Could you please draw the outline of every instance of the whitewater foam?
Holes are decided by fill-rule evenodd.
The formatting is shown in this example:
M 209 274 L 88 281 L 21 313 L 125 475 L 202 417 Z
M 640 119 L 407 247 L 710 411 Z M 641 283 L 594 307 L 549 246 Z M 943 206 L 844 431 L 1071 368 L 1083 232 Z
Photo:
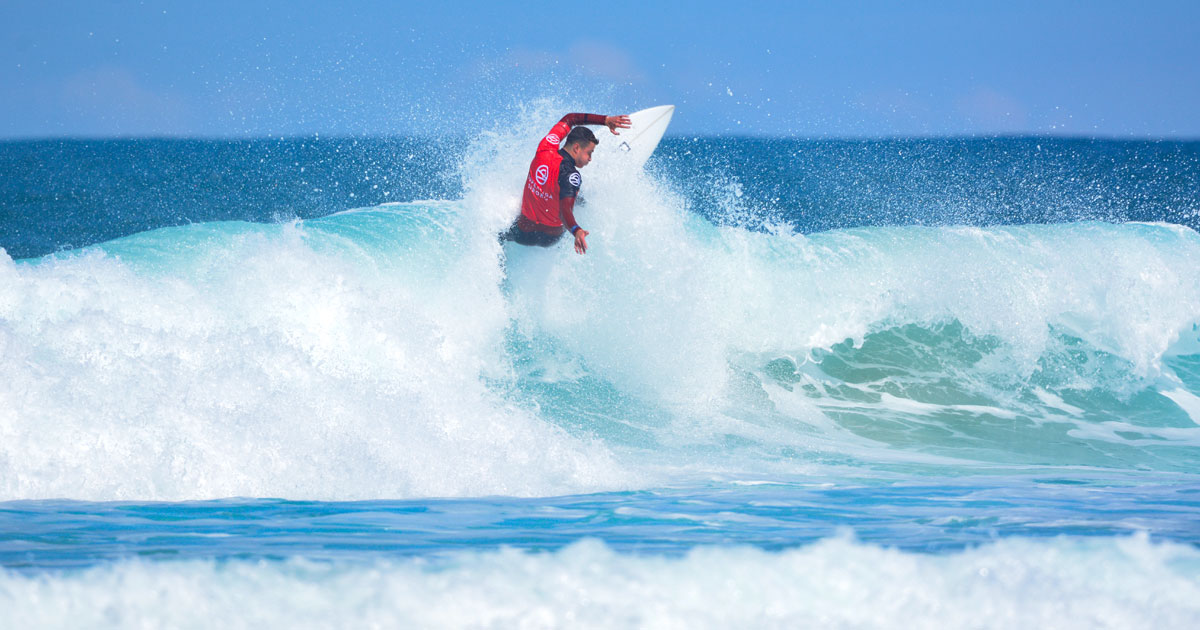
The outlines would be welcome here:
M 86 249 L 18 263 L 0 255 L 0 498 L 174 499 L 243 496 L 354 498 L 586 492 L 737 473 L 811 474 L 817 462 L 909 462 L 935 466 L 1024 463 L 1188 470 L 1197 462 L 1189 431 L 1200 381 L 1184 367 L 1200 343 L 1200 234 L 1172 225 L 1084 223 L 976 228 L 878 227 L 809 234 L 710 223 L 696 215 L 672 184 L 652 175 L 586 168 L 578 218 L 591 233 L 589 253 L 577 257 L 565 243 L 546 249 L 501 245 L 494 236 L 512 221 L 529 155 L 548 115 L 535 107 L 510 132 L 482 134 L 463 156 L 464 199 L 397 203 L 284 224 L 207 223 L 147 232 Z
M 112 244 L 110 256 L 95 250 L 18 266 L 4 260 L 0 342 L 6 357 L 0 394 L 6 411 L 0 497 L 150 498 L 167 499 L 231 496 L 377 497 L 383 495 L 539 494 L 613 487 L 627 483 L 602 446 L 569 436 L 498 397 L 481 380 L 485 365 L 503 345 L 505 317 L 496 282 L 484 296 L 472 280 L 441 288 L 442 279 L 391 259 L 392 275 L 380 273 L 380 261 L 368 257 L 327 255 L 307 244 L 304 227 L 267 226 L 247 236 L 235 225 L 231 235 L 212 236 L 200 250 L 164 251 L 156 233 Z M 459 308 L 464 298 L 474 305 L 467 314 Z
M 1009 540 L 942 556 L 899 552 L 841 538 L 779 553 L 749 548 L 696 548 L 682 557 L 622 555 L 595 541 L 584 541 L 554 553 L 497 552 L 456 554 L 444 560 L 381 561 L 369 564 L 290 561 L 281 563 L 225 562 L 124 562 L 85 570 L 24 575 L 16 572 L 0 573 L 0 625 L 7 627 L 297 627 L 599 627 L 722 628 L 734 626 L 856 628 L 1033 628 L 1191 628 L 1200 622 L 1200 554 L 1191 546 L 1151 542 L 1143 535 L 1129 538 Z

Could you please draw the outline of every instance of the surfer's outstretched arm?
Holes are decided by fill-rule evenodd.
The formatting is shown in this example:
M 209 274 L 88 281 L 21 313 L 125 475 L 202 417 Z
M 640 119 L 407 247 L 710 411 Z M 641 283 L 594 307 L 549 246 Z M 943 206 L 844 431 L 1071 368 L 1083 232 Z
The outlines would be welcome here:
M 607 117 L 603 115 L 586 113 L 568 113 L 561 118 L 559 122 L 564 123 L 571 127 L 582 125 L 604 125 Z
M 625 115 L 611 116 L 606 116 L 597 114 L 577 113 L 568 113 L 558 122 L 565 123 L 571 127 L 582 125 L 603 125 L 609 128 L 614 135 L 618 134 L 617 129 L 622 129 L 629 128 L 631 124 L 629 116 Z

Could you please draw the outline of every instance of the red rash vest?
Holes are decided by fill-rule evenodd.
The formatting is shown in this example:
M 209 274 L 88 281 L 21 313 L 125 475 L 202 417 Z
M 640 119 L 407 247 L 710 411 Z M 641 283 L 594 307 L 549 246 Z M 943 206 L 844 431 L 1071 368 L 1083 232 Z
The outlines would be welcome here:
M 573 232 L 578 226 L 573 215 L 573 205 L 582 181 L 573 158 L 558 147 L 573 127 L 579 125 L 604 125 L 606 116 L 594 114 L 570 113 L 563 117 L 539 143 L 535 156 L 530 166 L 523 194 L 521 215 L 516 225 L 523 231 L 538 231 L 553 234 L 561 234 L 565 227 Z

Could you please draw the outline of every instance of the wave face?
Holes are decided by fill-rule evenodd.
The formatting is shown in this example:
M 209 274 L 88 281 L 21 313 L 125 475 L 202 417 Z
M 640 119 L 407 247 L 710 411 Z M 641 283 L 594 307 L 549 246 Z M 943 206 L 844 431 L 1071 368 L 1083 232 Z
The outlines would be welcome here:
M 479 138 L 464 153 L 462 198 L 384 204 L 317 218 L 268 224 L 226 221 L 157 229 L 45 257 L 0 262 L 0 498 L 183 499 L 238 496 L 338 499 L 505 495 L 534 496 L 639 488 L 733 476 L 833 474 L 852 477 L 1080 467 L 1117 470 L 1191 471 L 1200 460 L 1200 234 L 1168 223 L 1075 222 L 1024 226 L 870 226 L 804 234 L 763 214 L 759 223 L 707 220 L 670 176 L 591 169 L 579 217 L 591 231 L 589 255 L 578 257 L 564 245 L 544 250 L 499 244 L 494 236 L 510 222 L 536 127 Z M 732 194 L 728 218 L 747 210 Z

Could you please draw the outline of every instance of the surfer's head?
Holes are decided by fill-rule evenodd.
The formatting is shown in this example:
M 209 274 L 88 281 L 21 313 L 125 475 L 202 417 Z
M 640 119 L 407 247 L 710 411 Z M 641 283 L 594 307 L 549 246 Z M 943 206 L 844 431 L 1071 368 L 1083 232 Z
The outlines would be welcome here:
M 591 130 L 583 126 L 576 126 L 569 133 L 564 144 L 563 149 L 575 160 L 577 168 L 585 166 L 591 161 L 593 150 L 599 141 Z

